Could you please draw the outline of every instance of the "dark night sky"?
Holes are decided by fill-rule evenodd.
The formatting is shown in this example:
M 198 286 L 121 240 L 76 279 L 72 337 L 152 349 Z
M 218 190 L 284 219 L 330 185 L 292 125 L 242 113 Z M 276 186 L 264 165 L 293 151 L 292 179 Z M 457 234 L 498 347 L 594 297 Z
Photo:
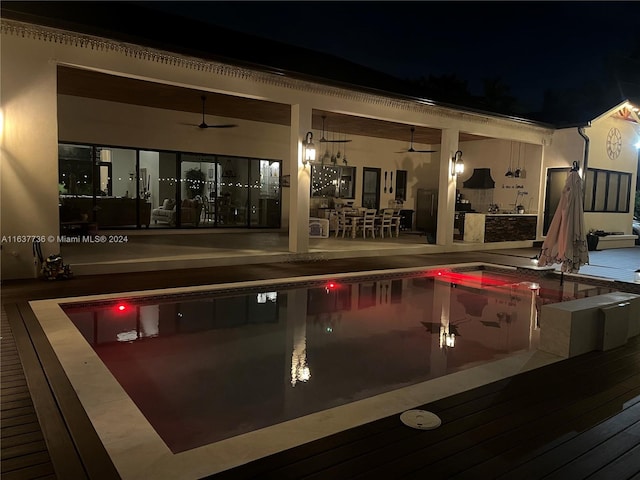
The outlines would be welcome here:
M 439 2 L 380 2 L 358 1 L 354 2 L 240 1 L 227 2 L 200 1 L 196 2 L 157 2 L 155 7 L 235 30 L 337 55 L 357 63 L 403 78 L 456 73 L 457 77 L 468 81 L 472 93 L 481 94 L 481 78 L 499 77 L 511 88 L 511 92 L 529 109 L 539 108 L 545 88 L 562 89 L 592 80 L 597 81 L 606 74 L 605 61 L 608 54 L 627 55 L 640 47 L 638 24 L 640 17 L 640 2 L 463 2 L 459 1 Z

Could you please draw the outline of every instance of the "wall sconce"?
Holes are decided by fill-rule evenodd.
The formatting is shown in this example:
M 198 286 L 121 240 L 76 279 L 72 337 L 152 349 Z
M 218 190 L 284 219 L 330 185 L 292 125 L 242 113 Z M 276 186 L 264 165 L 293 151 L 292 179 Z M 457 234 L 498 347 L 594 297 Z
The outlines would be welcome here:
M 464 172 L 464 164 L 462 158 L 462 150 L 457 150 L 452 158 L 451 175 L 456 176 Z
M 440 348 L 442 349 L 446 347 L 451 348 L 455 347 L 455 334 L 443 330 L 442 332 L 441 330 L 440 341 Z
M 313 138 L 313 132 L 307 132 L 305 139 L 302 143 L 303 147 L 303 156 L 302 161 L 305 166 L 309 163 L 315 162 L 316 156 L 316 149 L 314 144 L 312 140 Z
M 447 333 L 446 335 L 445 333 L 444 343 L 446 347 L 450 347 L 451 348 L 455 346 L 455 334 L 451 333 Z

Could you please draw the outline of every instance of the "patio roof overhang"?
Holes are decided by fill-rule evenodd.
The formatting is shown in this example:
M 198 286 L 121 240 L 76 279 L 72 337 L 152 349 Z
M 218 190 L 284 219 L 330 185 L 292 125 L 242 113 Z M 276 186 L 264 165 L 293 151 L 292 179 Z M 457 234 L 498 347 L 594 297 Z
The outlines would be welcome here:
M 2 2 L 2 17 L 88 35 L 98 35 L 118 41 L 124 41 L 179 54 L 195 55 L 199 58 L 226 62 L 230 64 L 288 77 L 419 104 L 501 119 L 545 129 L 554 128 L 548 124 L 511 116 L 479 111 L 469 108 L 440 103 L 408 93 L 404 82 L 355 64 L 342 65 L 345 61 L 339 58 L 342 68 L 325 69 L 321 66 L 338 60 L 334 57 L 282 44 L 272 45 L 281 55 L 265 54 L 263 47 L 260 51 L 262 56 L 237 49 L 220 50 L 221 42 L 209 42 L 213 50 L 204 49 L 196 32 L 190 42 L 183 37 L 173 38 L 168 43 L 166 35 L 159 35 L 160 28 L 132 26 L 133 18 L 140 14 L 139 6 L 121 5 L 116 8 L 133 9 L 134 14 L 125 22 L 108 22 L 115 16 L 112 3 L 105 15 L 96 15 L 95 8 L 104 8 L 100 3 L 87 6 L 80 2 L 70 6 L 68 2 Z M 74 68 L 59 67 L 59 93 L 69 95 L 197 113 L 201 112 L 201 91 Z M 290 124 L 290 105 L 207 92 L 212 101 L 207 101 L 207 114 L 286 125 Z M 332 131 L 350 135 L 359 135 L 404 141 L 408 140 L 407 124 L 366 118 L 323 110 L 314 110 L 312 124 L 313 129 L 322 129 L 322 115 Z M 437 145 L 441 140 L 441 129 L 416 125 L 415 143 Z M 461 132 L 459 141 L 478 140 L 488 138 Z M 345 77 L 328 77 L 325 72 L 351 72 L 355 69 L 356 73 Z M 183 20 L 161 15 L 153 21 L 181 23 Z M 314 59 L 313 65 L 302 62 L 310 53 Z M 236 32 L 225 31 L 227 35 L 241 35 Z M 144 25 L 155 23 L 145 20 Z

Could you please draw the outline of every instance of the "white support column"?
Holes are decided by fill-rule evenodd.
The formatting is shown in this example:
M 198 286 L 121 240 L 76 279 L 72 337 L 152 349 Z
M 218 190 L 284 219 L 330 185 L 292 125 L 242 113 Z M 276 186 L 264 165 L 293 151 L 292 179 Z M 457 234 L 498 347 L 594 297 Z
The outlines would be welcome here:
M 36 48 L 34 40 L 26 40 L 16 35 L 6 35 L 3 31 L 0 58 L 0 96 L 2 100 L 0 111 L 2 118 L 0 125 L 0 208 L 2 243 L 0 253 L 1 276 L 3 280 L 37 277 L 40 273 L 33 254 L 32 237 L 42 237 L 43 258 L 60 251 L 58 240 L 59 231 L 58 186 L 58 111 L 56 81 L 56 62 L 51 60 L 52 53 L 45 48 Z
M 307 253 L 309 249 L 309 224 L 310 188 L 310 181 L 311 167 L 302 165 L 302 143 L 307 132 L 311 131 L 312 115 L 312 107 L 297 104 L 291 106 L 290 153 L 290 190 L 289 237 L 289 251 L 293 253 Z
M 441 139 L 440 164 L 438 202 L 438 214 L 436 242 L 439 245 L 453 245 L 454 224 L 456 193 L 456 176 L 451 176 L 451 160 L 456 151 L 458 150 L 459 130 L 455 129 L 443 129 Z

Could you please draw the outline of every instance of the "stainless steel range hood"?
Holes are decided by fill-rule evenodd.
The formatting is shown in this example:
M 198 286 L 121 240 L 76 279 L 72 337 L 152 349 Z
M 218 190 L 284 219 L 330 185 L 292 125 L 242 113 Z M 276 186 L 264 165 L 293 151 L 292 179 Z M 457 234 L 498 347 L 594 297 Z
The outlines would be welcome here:
M 495 188 L 495 181 L 491 178 L 490 168 L 476 168 L 473 172 L 472 176 L 467 180 L 463 182 L 463 187 L 470 189 L 491 189 Z

